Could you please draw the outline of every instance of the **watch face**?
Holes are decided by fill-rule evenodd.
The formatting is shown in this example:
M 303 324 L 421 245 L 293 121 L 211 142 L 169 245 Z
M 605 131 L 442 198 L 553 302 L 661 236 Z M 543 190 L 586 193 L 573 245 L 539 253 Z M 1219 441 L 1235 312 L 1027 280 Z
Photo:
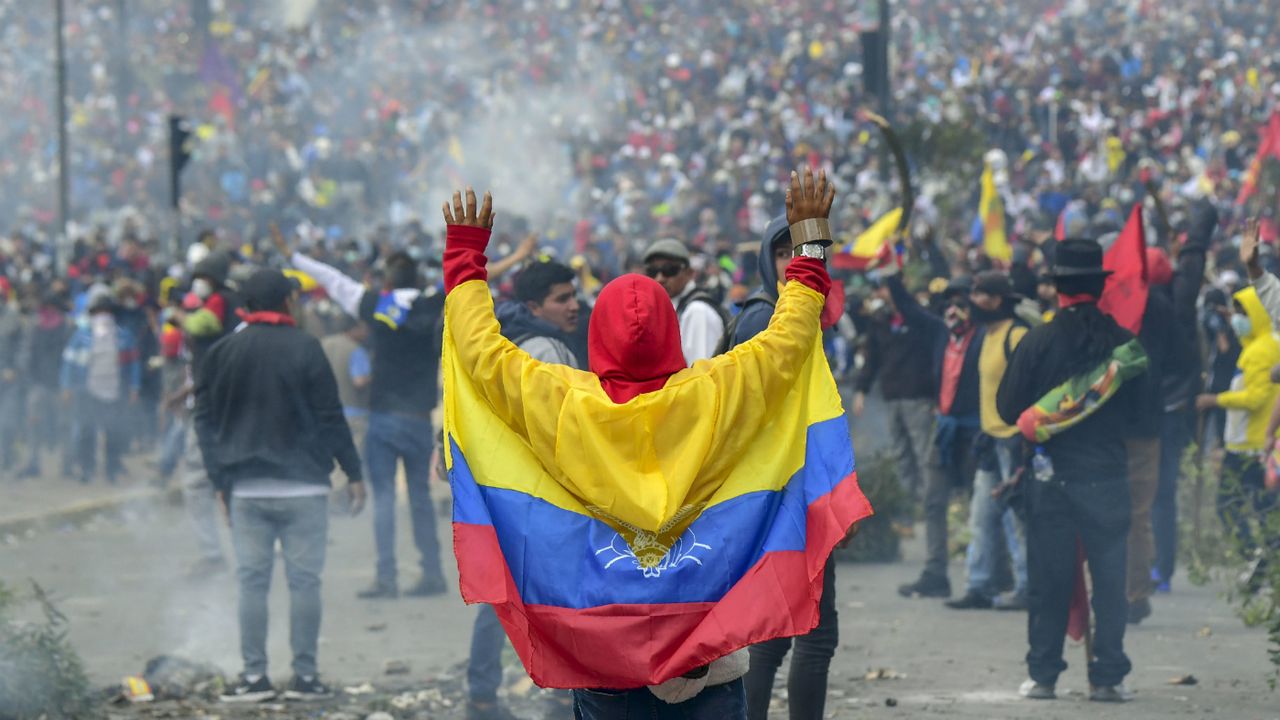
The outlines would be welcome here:
M 796 248 L 795 257 L 806 257 L 818 259 L 825 261 L 826 257 L 825 248 L 815 243 L 806 243 Z

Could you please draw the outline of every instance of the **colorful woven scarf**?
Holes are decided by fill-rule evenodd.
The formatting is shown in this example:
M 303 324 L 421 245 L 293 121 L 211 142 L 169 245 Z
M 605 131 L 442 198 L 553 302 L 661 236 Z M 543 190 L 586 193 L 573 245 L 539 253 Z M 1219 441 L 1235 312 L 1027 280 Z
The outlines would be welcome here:
M 1090 371 L 1071 378 L 1051 390 L 1020 416 L 1016 426 L 1029 442 L 1042 443 L 1080 423 L 1095 412 L 1114 396 L 1124 382 L 1146 371 L 1148 359 L 1138 340 L 1134 339 L 1113 349 L 1111 357 Z

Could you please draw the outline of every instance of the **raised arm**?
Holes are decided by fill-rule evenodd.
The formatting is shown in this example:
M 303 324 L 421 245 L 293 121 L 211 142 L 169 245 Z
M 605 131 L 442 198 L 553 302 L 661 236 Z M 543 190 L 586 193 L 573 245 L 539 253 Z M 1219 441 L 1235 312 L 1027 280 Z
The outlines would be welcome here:
M 470 383 L 509 426 L 528 439 L 530 432 L 554 432 L 554 423 L 538 422 L 548 412 L 556 413 L 569 388 L 575 371 L 567 367 L 539 362 L 502 336 L 493 309 L 492 297 L 488 288 L 485 249 L 489 240 L 494 216 L 491 196 L 486 192 L 483 205 L 477 210 L 475 191 L 468 189 L 465 207 L 460 193 L 455 193 L 452 207 L 446 202 L 444 212 L 447 229 L 444 256 L 446 344 L 452 345 L 456 370 L 470 379 Z M 528 408 L 523 401 L 528 396 L 539 401 Z M 446 366 L 446 384 L 451 382 Z M 538 417 L 529 417 L 530 412 L 538 413 Z
M 1247 268 L 1249 276 L 1265 309 L 1272 321 L 1273 325 L 1280 321 L 1280 281 L 1272 274 L 1265 271 L 1262 266 L 1259 255 L 1260 235 L 1260 223 L 1256 218 L 1249 221 L 1240 245 L 1240 258 Z
M 315 279 L 318 285 L 324 288 L 329 297 L 348 315 L 358 318 L 360 303 L 367 290 L 362 284 L 333 267 L 295 251 L 289 260 L 294 267 Z
M 804 256 L 798 251 L 785 272 L 786 285 L 779 298 L 779 302 L 766 330 L 730 352 L 709 361 L 708 374 L 718 387 L 719 422 L 725 426 L 739 428 L 741 436 L 750 437 L 753 428 L 771 419 L 758 413 L 761 398 L 767 407 L 780 401 L 793 389 L 813 354 L 820 353 L 820 315 L 832 283 L 822 259 Z M 824 231 L 835 191 L 822 172 L 816 179 L 807 169 L 803 178 L 793 172 L 792 185 L 787 195 L 787 214 L 792 226 L 792 237 L 803 239 L 807 234 L 800 224 L 821 218 Z M 705 366 L 699 362 L 694 370 Z
M 359 309 L 361 300 L 367 290 L 362 284 L 333 267 L 305 255 L 291 248 L 274 223 L 271 227 L 272 238 L 278 252 L 297 269 L 312 277 L 326 292 L 333 301 L 346 313 L 352 317 L 359 318 Z

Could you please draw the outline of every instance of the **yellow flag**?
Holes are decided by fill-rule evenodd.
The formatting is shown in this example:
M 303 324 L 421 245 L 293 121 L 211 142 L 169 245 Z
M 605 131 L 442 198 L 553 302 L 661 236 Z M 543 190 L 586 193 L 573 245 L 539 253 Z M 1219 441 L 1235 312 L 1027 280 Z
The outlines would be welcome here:
M 898 207 L 882 216 L 848 245 L 846 251 L 858 257 L 867 258 L 872 258 L 877 256 L 885 244 L 890 241 L 901 219 L 903 209 Z
M 988 164 L 984 170 L 981 180 L 981 190 L 979 214 L 982 222 L 983 242 L 987 256 L 993 260 L 1008 262 L 1012 259 L 1012 251 L 1006 233 L 1003 201 L 995 185 L 993 170 Z

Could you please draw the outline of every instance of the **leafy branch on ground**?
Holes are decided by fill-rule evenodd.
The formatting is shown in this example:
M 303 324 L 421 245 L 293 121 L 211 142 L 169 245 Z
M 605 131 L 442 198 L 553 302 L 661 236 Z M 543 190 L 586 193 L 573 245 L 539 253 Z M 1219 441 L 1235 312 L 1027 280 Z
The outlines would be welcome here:
M 1220 486 L 1224 483 L 1239 488 L 1239 477 L 1222 473 L 1220 453 L 1201 453 L 1199 447 L 1192 445 L 1184 453 L 1179 484 L 1179 558 L 1191 583 L 1198 585 L 1216 582 L 1225 587 L 1224 595 L 1246 626 L 1266 628 L 1270 642 L 1268 656 L 1275 669 L 1269 681 L 1273 691 L 1280 682 L 1280 558 L 1272 557 L 1250 588 L 1245 582 L 1254 561 L 1241 539 L 1233 532 L 1227 532 L 1217 512 L 1217 499 Z M 1280 534 L 1280 512 L 1274 510 L 1266 517 L 1249 519 L 1254 537 L 1265 537 L 1269 534 Z M 1269 523 L 1269 533 L 1263 533 L 1262 522 Z
M 100 717 L 81 659 L 67 640 L 68 622 L 44 588 L 32 581 L 31 597 L 22 597 L 0 581 L 0 720 L 78 720 Z M 27 622 L 16 618 L 20 606 L 35 602 L 43 618 L 43 622 Z

